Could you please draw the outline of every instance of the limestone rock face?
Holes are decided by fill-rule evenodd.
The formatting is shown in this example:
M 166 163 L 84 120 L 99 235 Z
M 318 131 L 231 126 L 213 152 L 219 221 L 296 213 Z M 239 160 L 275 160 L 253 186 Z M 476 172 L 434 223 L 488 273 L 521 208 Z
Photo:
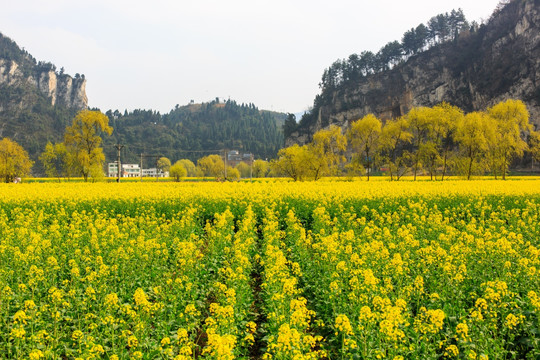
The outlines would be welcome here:
M 0 59 L 0 84 L 14 85 L 16 79 L 22 77 L 22 73 L 18 69 L 17 63 L 11 61 L 7 61 L 3 59 Z
M 14 61 L 0 58 L 0 85 L 15 86 L 21 87 L 30 86 L 36 88 L 50 100 L 52 105 L 59 105 L 78 110 L 85 109 L 88 105 L 88 101 L 85 88 L 86 86 L 86 80 L 81 77 L 73 78 L 66 74 L 57 75 L 55 71 L 49 69 L 45 70 L 40 70 L 37 66 L 28 77 L 20 69 L 19 65 Z
M 302 144 L 310 140 L 313 133 L 332 124 L 346 128 L 349 123 L 371 113 L 385 120 L 406 114 L 411 108 L 419 106 L 433 106 L 443 101 L 448 102 L 461 108 L 466 112 L 483 110 L 501 101 L 508 99 L 518 99 L 526 102 L 531 122 L 540 128 L 540 0 L 515 0 L 497 13 L 493 15 L 489 22 L 474 33 L 462 33 L 457 41 L 439 45 L 412 57 L 390 70 L 365 77 L 355 84 L 338 90 L 317 109 L 317 119 L 306 127 L 301 127 L 285 140 L 287 146 L 297 143 Z

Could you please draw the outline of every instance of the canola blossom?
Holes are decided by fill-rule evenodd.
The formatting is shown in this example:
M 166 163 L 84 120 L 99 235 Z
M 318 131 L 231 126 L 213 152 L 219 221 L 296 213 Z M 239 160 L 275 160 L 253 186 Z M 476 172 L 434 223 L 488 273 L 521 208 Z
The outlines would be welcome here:
M 540 180 L 532 177 L 509 181 L 488 180 L 431 182 L 347 181 L 328 180 L 315 183 L 296 183 L 285 181 L 260 181 L 252 183 L 62 183 L 0 184 L 0 357 L 4 359 L 445 359 L 537 359 L 540 352 Z

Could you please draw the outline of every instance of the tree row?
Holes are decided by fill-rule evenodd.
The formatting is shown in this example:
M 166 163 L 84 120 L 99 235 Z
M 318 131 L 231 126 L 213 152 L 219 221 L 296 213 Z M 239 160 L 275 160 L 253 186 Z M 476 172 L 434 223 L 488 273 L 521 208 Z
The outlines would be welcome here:
M 311 179 L 316 180 L 324 176 L 349 174 L 354 175 L 366 174 L 368 180 L 372 172 L 377 169 L 388 174 L 391 180 L 398 180 L 404 175 L 411 175 L 416 180 L 418 174 L 428 174 L 430 178 L 443 180 L 449 175 L 458 175 L 469 179 L 473 176 L 488 174 L 505 179 L 510 165 L 515 159 L 523 156 L 527 152 L 534 161 L 540 161 L 540 132 L 534 131 L 529 119 L 529 115 L 524 103 L 518 100 L 509 100 L 499 103 L 485 111 L 466 114 L 460 109 L 445 102 L 433 107 L 415 107 L 405 116 L 383 122 L 371 113 L 351 123 L 344 133 L 341 128 L 333 125 L 314 134 L 312 141 L 304 146 L 294 145 L 279 151 L 278 158 L 270 164 L 275 173 L 290 177 L 295 180 Z
M 329 68 L 324 70 L 321 81 L 319 85 L 324 95 L 347 83 L 355 83 L 361 78 L 369 75 L 387 70 L 411 56 L 427 49 L 431 46 L 456 39 L 462 31 L 476 31 L 478 26 L 475 22 L 470 26 L 461 8 L 447 13 L 437 15 L 431 18 L 426 25 L 422 23 L 406 31 L 403 35 L 401 42 L 397 41 L 389 42 L 376 53 L 369 51 L 364 51 L 360 54 L 352 54 L 346 59 L 335 61 Z
M 405 116 L 383 122 L 371 113 L 351 123 L 344 133 L 340 127 L 332 126 L 315 133 L 311 142 L 303 146 L 295 145 L 280 150 L 277 158 L 269 163 L 258 159 L 250 165 L 242 162 L 234 168 L 226 166 L 221 156 L 211 155 L 198 159 L 197 165 L 187 159 L 178 160 L 173 166 L 170 160 L 164 157 L 158 161 L 158 167 L 178 180 L 186 176 L 207 176 L 219 179 L 236 179 L 240 177 L 287 176 L 295 180 L 314 179 L 332 175 L 366 175 L 368 181 L 373 171 L 388 173 L 391 180 L 398 180 L 405 175 L 416 177 L 420 174 L 428 174 L 431 179 L 442 179 L 452 174 L 469 178 L 475 175 L 491 174 L 505 179 L 511 162 L 527 154 L 534 161 L 540 162 L 540 132 L 534 131 L 525 104 L 518 100 L 506 100 L 484 111 L 464 114 L 462 110 L 446 103 L 431 107 L 415 107 Z M 111 135 L 113 128 L 109 126 L 108 117 L 98 111 L 83 110 L 79 113 L 65 130 L 64 142 L 55 144 L 48 143 L 40 158 L 49 177 L 63 177 L 82 176 L 85 180 L 103 178 L 104 157 L 101 134 Z M 28 174 L 33 163 L 20 145 L 4 137 L 0 143 L 0 175 L 4 181 L 8 182 Z

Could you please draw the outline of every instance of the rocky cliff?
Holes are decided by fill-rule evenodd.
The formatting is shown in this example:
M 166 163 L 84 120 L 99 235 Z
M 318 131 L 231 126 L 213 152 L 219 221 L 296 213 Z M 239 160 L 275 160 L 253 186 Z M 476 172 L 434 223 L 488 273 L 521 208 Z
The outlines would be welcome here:
M 88 102 L 85 90 L 86 81 L 83 75 L 76 75 L 72 77 L 64 73 L 62 68 L 58 72 L 53 64 L 37 61 L 27 52 L 10 39 L 0 34 L 0 138 L 8 137 L 17 142 L 27 150 L 30 156 L 37 163 L 34 167 L 35 173 L 41 173 L 38 157 L 49 141 L 54 142 L 62 141 L 63 133 L 65 128 L 79 110 L 87 108 Z
M 33 87 L 48 98 L 53 106 L 58 105 L 79 110 L 87 107 L 88 101 L 85 90 L 86 84 L 86 80 L 80 77 L 74 78 L 68 75 L 64 74 L 59 75 L 51 69 L 41 69 L 37 66 L 29 74 L 25 74 L 18 63 L 14 61 L 0 58 L 0 86 L 19 87 L 25 87 L 29 86 Z M 4 103 L 0 98 L 0 107 L 5 107 L 9 105 Z M 24 103 L 12 104 L 18 107 L 25 107 Z
M 413 56 L 389 70 L 364 77 L 354 84 L 342 87 L 325 96 L 319 96 L 311 113 L 286 140 L 286 145 L 309 142 L 313 133 L 332 124 L 346 128 L 350 122 L 372 113 L 384 119 L 394 118 L 406 114 L 411 108 L 419 106 L 432 106 L 445 101 L 462 108 L 466 112 L 486 109 L 496 103 L 509 98 L 520 99 L 526 103 L 533 123 L 540 129 L 540 0 L 514 0 L 494 13 L 488 23 L 473 32 L 464 32 L 454 41 L 435 46 L 424 52 Z

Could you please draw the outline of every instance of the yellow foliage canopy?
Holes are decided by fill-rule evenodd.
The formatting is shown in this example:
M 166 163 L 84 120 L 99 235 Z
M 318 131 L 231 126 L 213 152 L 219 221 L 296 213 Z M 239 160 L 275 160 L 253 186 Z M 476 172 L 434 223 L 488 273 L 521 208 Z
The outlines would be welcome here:
M 22 177 L 23 176 L 28 175 L 34 162 L 30 160 L 26 151 L 18 144 L 8 138 L 5 138 L 0 141 L 0 176 L 6 183 L 11 182 L 18 176 Z
M 88 176 L 99 177 L 104 173 L 102 168 L 105 158 L 101 144 L 101 133 L 111 134 L 113 129 L 108 123 L 108 117 L 99 111 L 81 110 L 73 120 L 72 126 L 67 127 L 64 136 L 66 146 L 70 151 L 76 155 L 76 164 L 79 171 L 87 182 Z

